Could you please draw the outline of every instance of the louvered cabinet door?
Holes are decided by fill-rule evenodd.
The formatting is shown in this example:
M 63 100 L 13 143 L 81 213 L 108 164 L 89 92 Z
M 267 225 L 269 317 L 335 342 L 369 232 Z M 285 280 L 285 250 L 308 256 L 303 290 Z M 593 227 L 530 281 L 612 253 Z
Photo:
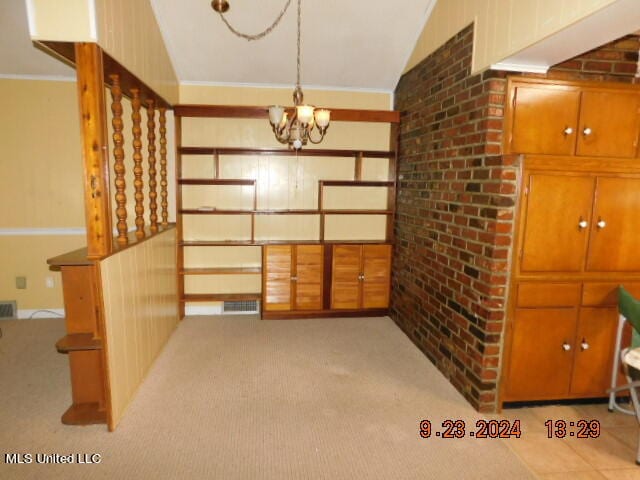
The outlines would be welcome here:
M 331 292 L 331 309 L 356 309 L 360 308 L 361 302 L 361 293 L 360 282 L 362 245 L 333 245 L 332 271 Z
M 292 273 L 292 245 L 266 245 L 263 251 L 263 307 L 265 311 L 288 311 L 292 309 L 291 281 Z
M 297 310 L 321 310 L 323 306 L 323 274 L 324 246 L 320 245 L 297 245 L 294 247 L 295 267 L 294 282 L 295 298 L 295 304 L 294 308 Z
M 387 308 L 389 304 L 390 284 L 391 250 L 391 245 L 363 245 L 362 290 L 362 308 Z

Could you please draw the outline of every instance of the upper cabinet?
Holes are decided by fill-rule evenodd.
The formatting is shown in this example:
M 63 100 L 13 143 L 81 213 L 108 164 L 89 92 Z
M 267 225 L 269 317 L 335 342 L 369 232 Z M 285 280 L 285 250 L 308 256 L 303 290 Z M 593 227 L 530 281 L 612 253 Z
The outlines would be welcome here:
M 511 90 L 510 103 L 506 117 L 511 133 L 506 139 L 505 149 L 506 153 L 520 153 L 554 155 L 572 155 L 598 157 L 633 158 L 638 154 L 638 139 L 640 132 L 640 91 L 626 86 L 596 87 L 564 82 L 516 82 Z

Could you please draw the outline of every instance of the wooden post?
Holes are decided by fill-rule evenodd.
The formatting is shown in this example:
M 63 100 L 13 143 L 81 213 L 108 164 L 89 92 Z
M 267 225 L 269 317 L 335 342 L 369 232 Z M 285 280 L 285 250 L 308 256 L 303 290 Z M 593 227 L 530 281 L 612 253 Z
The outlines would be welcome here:
M 134 165 L 135 209 L 136 217 L 135 221 L 136 229 L 136 236 L 139 240 L 145 237 L 144 226 L 144 207 L 143 203 L 144 199 L 142 174 L 143 176 L 142 159 L 142 143 L 141 138 L 142 134 L 141 123 L 141 103 L 139 90 L 134 88 L 130 90 L 132 97 L 132 111 L 133 129 L 132 127 L 134 154 L 133 152 Z
M 167 168 L 167 151 L 166 144 L 167 146 L 166 131 L 167 133 L 166 124 L 166 108 L 159 108 L 159 120 L 160 128 L 159 126 L 160 140 L 160 184 L 161 188 L 160 192 L 161 200 L 161 214 L 162 220 L 161 224 L 164 228 L 168 226 L 168 191 Z
M 149 178 L 149 199 L 150 221 L 150 231 L 155 234 L 158 230 L 157 202 L 156 159 L 155 154 L 156 150 L 155 139 L 155 117 L 154 100 L 147 100 L 147 132 L 148 146 Z
M 113 114 L 112 125 L 113 125 L 114 161 L 115 184 L 116 192 L 115 196 L 116 204 L 117 230 L 118 232 L 117 241 L 120 245 L 124 245 L 128 244 L 127 225 L 125 167 L 124 161 L 125 155 L 123 147 L 124 142 L 123 131 L 124 126 L 123 122 L 122 93 L 119 76 L 114 74 L 110 76 L 112 83 L 111 91 L 112 99 L 111 109 Z
M 75 49 L 78 95 L 79 102 L 83 148 L 84 181 L 88 258 L 93 259 L 103 258 L 112 252 L 112 227 L 110 207 L 107 122 L 103 75 L 102 50 L 95 43 L 75 43 Z

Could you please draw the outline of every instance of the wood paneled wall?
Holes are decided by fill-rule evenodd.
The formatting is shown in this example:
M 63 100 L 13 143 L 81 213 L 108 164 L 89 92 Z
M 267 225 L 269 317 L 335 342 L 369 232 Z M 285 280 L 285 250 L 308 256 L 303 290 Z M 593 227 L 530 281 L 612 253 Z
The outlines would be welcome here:
M 437 2 L 417 42 L 411 57 L 405 68 L 405 72 L 418 64 L 466 26 L 474 22 L 476 33 L 472 71 L 478 72 L 560 30 L 614 2 L 616 0 L 509 0 L 501 1 L 448 0 Z
M 111 387 L 112 423 L 109 427 L 112 431 L 121 418 L 148 370 L 164 346 L 178 322 L 176 272 L 176 229 L 170 229 L 100 261 L 100 268 L 103 288 L 107 344 L 109 345 L 108 359 L 109 382 Z

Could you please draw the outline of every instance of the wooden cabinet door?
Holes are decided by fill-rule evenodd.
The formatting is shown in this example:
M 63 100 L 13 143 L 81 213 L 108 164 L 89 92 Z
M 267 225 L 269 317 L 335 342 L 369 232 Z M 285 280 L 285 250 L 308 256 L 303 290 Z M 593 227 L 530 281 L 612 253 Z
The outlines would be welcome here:
M 595 91 L 587 90 L 582 93 L 580 119 L 578 125 L 576 154 L 586 156 L 598 156 L 631 158 L 636 156 L 638 144 L 638 137 L 640 129 L 640 94 L 628 91 Z
M 291 281 L 292 273 L 292 245 L 266 245 L 263 251 L 263 307 L 265 311 L 287 311 L 292 309 Z
M 591 228 L 590 240 L 587 261 L 587 269 L 591 271 L 640 271 L 640 179 L 632 178 L 598 177 L 597 182 L 595 204 Z
M 577 317 L 577 308 L 541 308 L 539 309 L 516 309 L 511 346 L 511 352 L 505 397 L 510 401 L 561 398 L 568 394 L 574 354 L 573 349 Z M 568 345 L 570 349 L 566 351 L 562 345 Z
M 360 282 L 362 245 L 333 245 L 331 293 L 331 309 L 356 309 L 360 308 L 361 302 L 361 293 Z
M 521 242 L 521 257 L 520 270 L 524 272 L 545 272 L 552 271 L 577 272 L 583 269 L 588 239 L 595 179 L 590 177 L 546 174 L 530 174 L 525 199 L 524 233 Z
M 390 280 L 391 254 L 391 245 L 363 245 L 362 308 L 387 308 L 389 304 Z
M 295 245 L 295 280 L 294 284 L 295 294 L 295 310 L 321 310 L 323 305 L 323 277 L 324 247 L 321 245 Z
M 580 97 L 580 93 L 577 88 L 520 86 L 516 88 L 512 121 L 512 135 L 510 141 L 510 151 L 514 153 L 523 153 L 569 155 L 574 153 L 576 138 Z
M 615 349 L 615 339 L 618 317 L 616 308 L 591 308 L 583 307 L 580 311 L 574 346 L 575 350 L 574 364 L 571 382 L 570 393 L 574 395 L 607 397 L 606 390 L 610 384 L 613 353 Z

